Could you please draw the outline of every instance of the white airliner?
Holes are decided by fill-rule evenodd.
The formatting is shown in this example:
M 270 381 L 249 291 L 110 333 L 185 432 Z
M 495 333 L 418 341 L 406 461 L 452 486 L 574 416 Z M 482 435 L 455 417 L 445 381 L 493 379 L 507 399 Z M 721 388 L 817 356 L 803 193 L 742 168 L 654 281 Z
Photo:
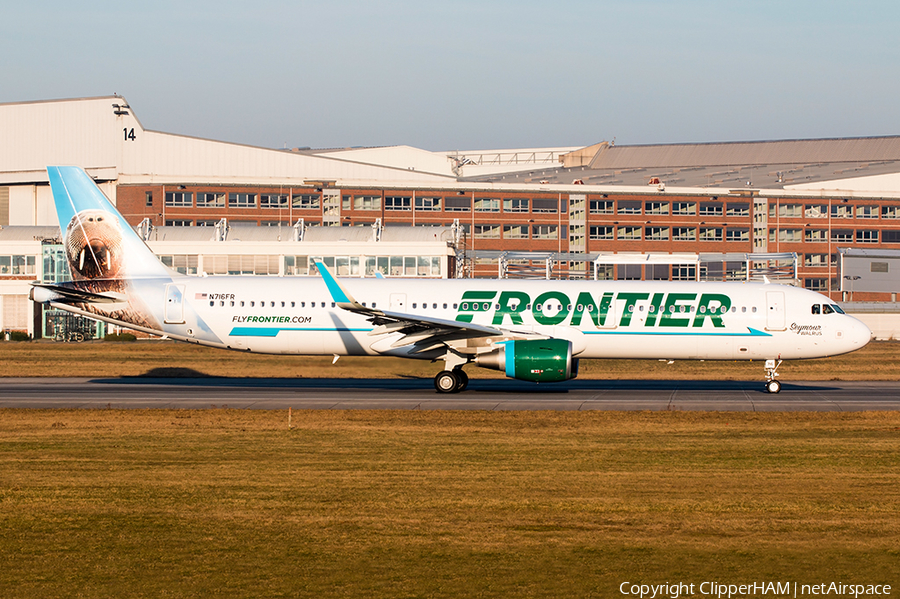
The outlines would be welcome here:
M 780 392 L 777 369 L 781 361 L 832 356 L 857 350 L 867 344 L 872 334 L 862 322 L 846 314 L 826 296 L 799 288 L 765 283 L 661 282 L 625 281 L 421 280 L 370 278 L 336 279 L 320 261 L 316 263 L 321 277 L 221 276 L 185 276 L 164 267 L 81 168 L 73 167 L 47 168 L 73 281 L 55 285 L 33 283 L 31 299 L 77 314 L 182 341 L 235 350 L 277 354 L 394 356 L 444 362 L 444 369 L 434 377 L 435 388 L 441 393 L 462 392 L 469 380 L 462 368 L 468 364 L 504 371 L 508 377 L 537 382 L 562 381 L 576 377 L 579 358 L 618 358 L 765 361 L 766 391 Z

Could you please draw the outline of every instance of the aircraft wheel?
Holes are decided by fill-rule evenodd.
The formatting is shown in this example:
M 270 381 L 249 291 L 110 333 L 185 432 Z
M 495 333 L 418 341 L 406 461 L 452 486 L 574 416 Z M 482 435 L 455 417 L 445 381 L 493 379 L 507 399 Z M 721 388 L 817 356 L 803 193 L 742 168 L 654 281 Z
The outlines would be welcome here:
M 445 370 L 437 374 L 434 379 L 434 385 L 436 390 L 440 393 L 452 393 L 457 392 L 461 379 L 452 371 Z
M 469 378 L 467 374 L 460 368 L 453 371 L 458 379 L 458 383 L 456 391 L 460 392 L 464 391 L 467 387 L 469 382 Z
M 782 386 L 780 382 L 776 380 L 772 380 L 767 382 L 766 389 L 769 393 L 776 394 L 780 392 Z

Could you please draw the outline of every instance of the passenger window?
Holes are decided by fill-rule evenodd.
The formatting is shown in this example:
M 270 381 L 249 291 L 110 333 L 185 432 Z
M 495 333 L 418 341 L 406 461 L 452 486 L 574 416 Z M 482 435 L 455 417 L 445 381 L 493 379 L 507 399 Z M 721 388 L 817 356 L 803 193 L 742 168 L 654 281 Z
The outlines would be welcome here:
M 433 303 L 433 309 L 437 309 L 437 303 Z
M 209 304 L 212 308 L 213 307 L 215 303 L 214 301 L 210 301 Z
M 376 308 L 376 302 L 373 302 L 372 307 L 375 308 Z
M 417 308 L 417 304 L 415 303 L 413 303 L 412 306 L 413 309 L 416 309 Z
M 447 309 L 448 305 L 449 304 L 444 303 L 443 305 L 443 309 Z
M 325 308 L 326 307 L 326 303 L 325 302 L 321 302 L 321 308 Z
M 244 307 L 245 306 L 245 302 L 243 301 L 240 302 L 240 307 Z
M 225 303 L 224 301 L 220 301 L 220 307 L 224 307 Z
M 234 301 L 230 301 L 230 307 L 234 307 L 235 303 Z
M 294 308 L 296 304 L 295 303 L 293 300 L 291 303 L 291 307 Z
M 741 308 L 742 313 L 746 313 L 747 312 L 747 308 L 745 306 Z
M 811 312 L 813 315 L 817 315 L 821 313 L 821 308 L 819 304 L 813 304 L 811 308 Z
M 251 301 L 250 303 L 250 307 L 255 307 L 255 301 Z

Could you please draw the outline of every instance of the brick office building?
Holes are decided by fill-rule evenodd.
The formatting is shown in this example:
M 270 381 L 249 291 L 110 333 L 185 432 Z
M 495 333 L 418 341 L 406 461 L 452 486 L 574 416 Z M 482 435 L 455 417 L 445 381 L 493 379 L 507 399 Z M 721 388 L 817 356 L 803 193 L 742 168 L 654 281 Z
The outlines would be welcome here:
M 269 150 L 145 130 L 122 97 L 0 105 L 0 129 L 6 142 L 0 150 L 0 225 L 55 225 L 44 167 L 48 164 L 76 164 L 85 167 L 132 225 L 209 226 L 219 223 L 290 226 L 439 225 L 458 224 L 466 231 L 460 247 L 471 267 L 463 273 L 495 277 L 498 251 L 567 253 L 565 265 L 557 265 L 562 276 L 589 275 L 589 263 L 597 253 L 746 253 L 795 252 L 800 256 L 797 277 L 801 285 L 838 296 L 844 282 L 837 268 L 839 248 L 900 249 L 900 137 L 645 146 L 616 146 L 605 142 L 592 147 L 440 153 L 402 147 L 336 150 Z M 895 296 L 884 292 L 866 294 L 863 283 L 857 282 L 856 298 L 889 301 Z M 623 277 L 618 268 L 604 275 Z M 664 278 L 658 266 L 652 278 Z

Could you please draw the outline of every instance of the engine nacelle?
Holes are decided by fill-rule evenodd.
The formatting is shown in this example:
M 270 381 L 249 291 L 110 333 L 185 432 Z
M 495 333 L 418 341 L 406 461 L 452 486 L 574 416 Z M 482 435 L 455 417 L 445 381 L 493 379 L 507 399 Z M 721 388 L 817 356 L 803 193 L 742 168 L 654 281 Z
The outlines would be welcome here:
M 577 377 L 578 360 L 572 358 L 572 342 L 564 339 L 547 339 L 543 340 L 519 340 L 503 342 L 497 350 L 479 355 L 474 359 L 477 366 L 504 371 L 508 377 L 537 382 L 559 382 Z

